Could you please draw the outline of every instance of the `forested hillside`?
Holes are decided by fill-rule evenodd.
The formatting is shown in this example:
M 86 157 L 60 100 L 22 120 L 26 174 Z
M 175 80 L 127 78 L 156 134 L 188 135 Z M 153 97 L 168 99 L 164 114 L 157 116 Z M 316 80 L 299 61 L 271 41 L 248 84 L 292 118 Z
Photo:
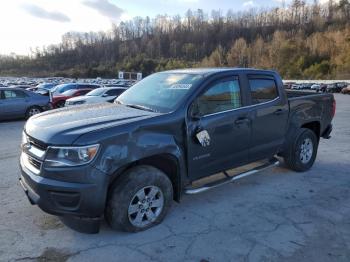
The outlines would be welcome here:
M 85 33 L 69 32 L 64 35 L 60 44 L 34 50 L 31 56 L 0 56 L 0 75 L 37 76 L 108 77 L 116 77 L 118 70 L 141 71 L 146 75 L 159 70 L 185 67 L 220 66 L 270 68 L 278 70 L 284 78 L 305 79 L 350 78 L 350 4 L 348 0 L 332 1 L 322 5 L 315 1 L 310 5 L 301 0 L 294 0 L 291 5 L 267 10 L 252 10 L 245 12 L 228 11 L 225 15 L 220 11 L 212 11 L 209 15 L 201 10 L 193 11 L 189 10 L 184 16 L 158 16 L 154 19 L 137 17 L 130 21 L 114 25 L 111 31 L 95 33 Z

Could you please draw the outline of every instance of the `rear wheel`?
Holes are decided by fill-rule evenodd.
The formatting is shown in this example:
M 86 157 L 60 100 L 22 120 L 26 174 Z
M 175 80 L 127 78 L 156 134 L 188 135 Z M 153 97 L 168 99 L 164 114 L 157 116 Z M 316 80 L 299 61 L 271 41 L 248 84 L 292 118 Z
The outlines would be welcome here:
M 160 170 L 150 166 L 138 166 L 127 171 L 121 178 L 116 181 L 107 202 L 107 206 L 105 212 L 105 216 L 107 221 L 113 229 L 119 229 L 130 232 L 135 232 L 142 231 L 161 223 L 170 207 L 173 199 L 173 190 L 171 182 L 167 176 Z
M 40 107 L 36 106 L 31 106 L 33 107 L 28 108 L 26 112 L 26 116 L 25 114 L 26 119 L 30 118 L 30 117 L 40 113 L 42 112 L 42 109 Z
M 284 155 L 284 159 L 286 163 L 289 168 L 295 171 L 301 172 L 309 170 L 312 166 L 316 158 L 318 146 L 318 139 L 316 135 L 313 131 L 309 129 L 301 128 L 297 133 L 294 141 L 290 145 L 287 151 Z
M 59 101 L 58 103 L 57 101 L 56 108 L 61 108 L 65 106 L 65 101 Z

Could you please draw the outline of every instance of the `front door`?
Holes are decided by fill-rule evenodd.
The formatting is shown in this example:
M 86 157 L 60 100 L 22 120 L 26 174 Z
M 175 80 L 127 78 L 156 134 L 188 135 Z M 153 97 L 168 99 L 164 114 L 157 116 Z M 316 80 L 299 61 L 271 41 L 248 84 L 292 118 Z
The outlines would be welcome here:
M 188 166 L 189 176 L 191 180 L 197 179 L 234 167 L 247 163 L 251 129 L 249 113 L 246 108 L 242 108 L 242 97 L 238 77 L 230 77 L 215 82 L 208 86 L 202 94 L 192 103 L 191 112 L 196 111 L 196 118 L 192 112 L 189 118 L 187 131 L 188 133 Z

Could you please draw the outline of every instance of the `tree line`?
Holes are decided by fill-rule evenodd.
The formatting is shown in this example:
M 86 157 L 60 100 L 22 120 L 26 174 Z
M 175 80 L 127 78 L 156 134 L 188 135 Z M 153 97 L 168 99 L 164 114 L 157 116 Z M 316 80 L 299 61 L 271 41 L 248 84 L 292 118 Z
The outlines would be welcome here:
M 61 44 L 33 49 L 30 56 L 4 55 L 0 56 L 0 75 L 35 76 L 100 77 L 116 77 L 119 70 L 142 72 L 146 75 L 158 71 L 177 68 L 192 67 L 215 67 L 220 66 L 265 68 L 278 70 L 284 78 L 295 79 L 328 79 L 333 78 L 350 79 L 350 6 L 349 0 L 330 0 L 324 5 L 315 0 L 311 5 L 302 0 L 294 0 L 289 6 L 284 5 L 271 9 L 253 9 L 242 12 L 234 12 L 230 10 L 225 14 L 220 10 L 214 10 L 209 14 L 200 9 L 195 11 L 188 10 L 184 16 L 159 15 L 153 19 L 149 18 L 136 17 L 132 20 L 113 25 L 111 30 L 104 32 L 69 32 L 63 35 Z

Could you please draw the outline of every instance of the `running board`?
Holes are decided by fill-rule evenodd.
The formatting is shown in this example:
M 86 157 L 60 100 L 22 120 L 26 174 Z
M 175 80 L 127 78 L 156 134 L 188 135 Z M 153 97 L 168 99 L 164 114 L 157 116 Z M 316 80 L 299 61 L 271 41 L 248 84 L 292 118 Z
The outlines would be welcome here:
M 196 194 L 201 193 L 220 186 L 231 183 L 248 176 L 253 175 L 257 173 L 272 167 L 277 166 L 280 164 L 279 160 L 275 158 L 273 158 L 267 163 L 257 167 L 253 169 L 239 174 L 232 177 L 225 178 L 218 181 L 212 182 L 200 187 L 196 188 L 191 188 L 185 189 L 185 193 L 188 194 Z

